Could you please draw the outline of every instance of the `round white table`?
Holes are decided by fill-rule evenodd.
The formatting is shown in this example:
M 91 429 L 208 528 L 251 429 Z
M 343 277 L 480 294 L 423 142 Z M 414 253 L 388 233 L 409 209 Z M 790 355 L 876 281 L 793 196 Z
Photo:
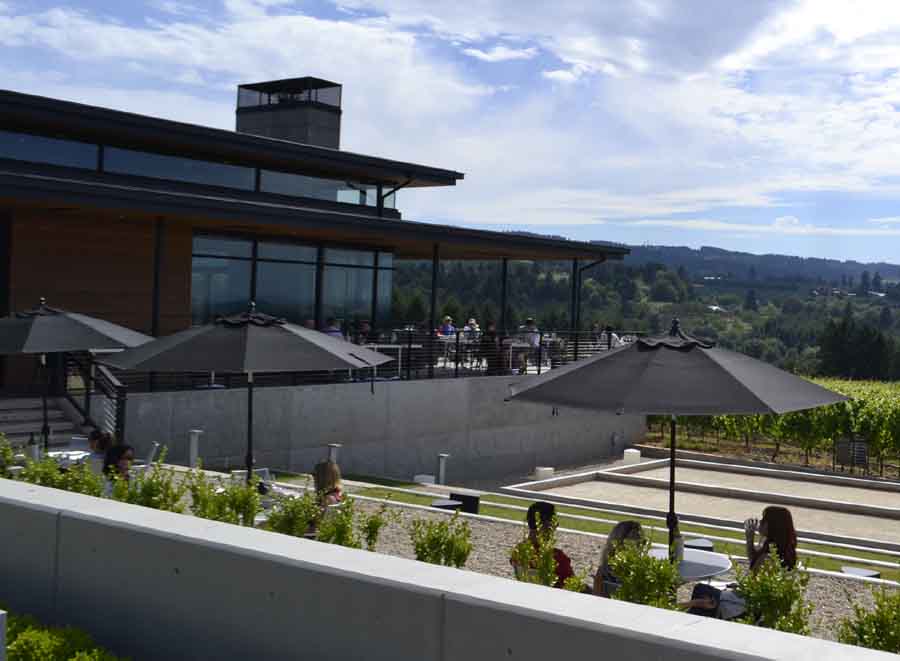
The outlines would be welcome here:
M 679 573 L 683 582 L 693 582 L 703 580 L 717 576 L 727 572 L 732 568 L 732 563 L 729 557 L 723 554 L 685 548 L 683 558 L 678 567 Z M 663 547 L 655 547 L 650 550 L 650 555 L 658 559 L 668 559 L 668 549 Z

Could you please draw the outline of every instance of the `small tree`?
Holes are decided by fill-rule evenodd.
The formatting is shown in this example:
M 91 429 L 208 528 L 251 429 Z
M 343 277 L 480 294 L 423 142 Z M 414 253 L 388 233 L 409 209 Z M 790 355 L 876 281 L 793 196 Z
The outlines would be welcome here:
M 620 543 L 615 549 L 609 560 L 610 571 L 618 580 L 618 587 L 612 595 L 614 599 L 673 610 L 676 606 L 677 588 L 680 581 L 677 565 L 665 559 L 659 559 L 650 555 L 651 543 L 649 539 L 635 540 L 628 539 Z
M 883 588 L 874 594 L 875 606 L 873 610 L 868 611 L 857 604 L 853 605 L 854 615 L 841 622 L 838 634 L 838 640 L 843 643 L 900 654 L 900 592 L 889 593 Z
M 351 498 L 345 497 L 339 506 L 326 509 L 320 521 L 316 538 L 318 541 L 361 550 L 362 544 L 359 534 L 354 528 L 355 501 Z
M 786 569 L 782 565 L 775 549 L 752 571 L 738 567 L 736 572 L 737 592 L 745 601 L 746 613 L 741 619 L 743 622 L 781 631 L 805 635 L 809 633 L 809 617 L 812 611 L 812 605 L 806 602 L 804 597 L 809 578 L 805 572 Z
M 77 464 L 69 466 L 66 470 L 60 470 L 60 465 L 53 459 L 46 456 L 38 461 L 28 460 L 20 475 L 20 479 L 30 483 L 77 493 L 101 497 L 104 491 L 104 483 L 102 477 L 94 473 L 87 464 Z
M 514 568 L 516 580 L 551 587 L 557 583 L 557 564 L 554 552 L 556 544 L 555 532 L 556 522 L 554 517 L 553 525 L 549 527 L 541 527 L 536 532 L 536 543 L 532 539 L 529 527 L 525 525 L 521 540 L 513 547 L 510 553 L 510 561 Z
M 433 520 L 417 519 L 411 523 L 410 534 L 417 560 L 430 563 L 461 568 L 465 563 L 473 548 L 471 541 L 471 532 L 468 522 L 459 520 L 459 514 L 455 513 L 449 520 L 444 518 L 438 521 Z

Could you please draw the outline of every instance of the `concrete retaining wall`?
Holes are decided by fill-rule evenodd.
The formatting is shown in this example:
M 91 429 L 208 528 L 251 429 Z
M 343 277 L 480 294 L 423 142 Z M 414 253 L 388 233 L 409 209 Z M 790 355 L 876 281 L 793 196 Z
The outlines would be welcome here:
M 256 389 L 254 403 L 256 464 L 302 473 L 324 458 L 327 443 L 343 443 L 340 460 L 343 471 L 408 479 L 418 473 L 435 473 L 438 452 L 448 452 L 447 481 L 461 483 L 526 475 L 538 465 L 572 466 L 595 462 L 621 451 L 645 432 L 645 418 L 566 409 L 553 416 L 551 406 L 503 401 L 508 394 L 508 384 L 523 377 L 478 378 L 376 383 L 373 395 L 368 383 Z M 246 390 L 219 390 L 129 394 L 127 413 L 127 439 L 142 457 L 150 443 L 158 441 L 169 446 L 169 460 L 185 464 L 189 429 L 204 429 L 200 453 L 207 467 L 243 466 L 246 444 Z
M 6 537 L 0 559 L 0 598 L 16 611 L 31 612 L 49 622 L 81 627 L 116 653 L 142 659 L 377 659 L 429 661 L 544 660 L 551 658 L 597 658 L 702 661 L 710 659 L 860 660 L 891 659 L 891 655 L 850 648 L 829 642 L 535 586 L 509 580 L 198 519 L 0 479 L 0 521 Z

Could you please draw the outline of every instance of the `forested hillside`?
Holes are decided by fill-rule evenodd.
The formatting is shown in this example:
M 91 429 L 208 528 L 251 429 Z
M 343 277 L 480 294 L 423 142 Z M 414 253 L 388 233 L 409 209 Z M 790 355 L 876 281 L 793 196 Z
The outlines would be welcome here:
M 884 265 L 885 272 L 864 269 L 857 275 L 846 275 L 831 263 L 825 265 L 831 279 L 810 269 L 802 277 L 775 277 L 766 265 L 771 256 L 763 256 L 760 263 L 749 262 L 744 275 L 702 271 L 696 273 L 684 265 L 674 268 L 655 262 L 632 264 L 632 260 L 604 264 L 585 271 L 582 282 L 582 329 L 609 324 L 618 329 L 657 333 L 664 332 L 675 315 L 689 332 L 802 374 L 855 378 L 886 379 L 900 377 L 900 286 L 896 279 L 898 266 Z M 513 262 L 509 264 L 508 329 L 514 330 L 532 315 L 543 330 L 570 328 L 571 263 L 556 262 Z M 442 264 L 438 295 L 439 315 L 450 315 L 460 325 L 473 316 L 481 323 L 499 321 L 500 265 L 494 262 L 449 262 Z M 397 261 L 392 321 L 421 323 L 427 320 L 431 277 L 431 263 Z

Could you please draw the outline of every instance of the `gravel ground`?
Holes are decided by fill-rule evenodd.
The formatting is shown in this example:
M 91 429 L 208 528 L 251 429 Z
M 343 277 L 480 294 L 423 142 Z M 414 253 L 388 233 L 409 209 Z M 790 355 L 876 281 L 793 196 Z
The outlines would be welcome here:
M 857 603 L 867 607 L 872 605 L 872 586 L 866 583 L 836 577 L 811 575 L 806 598 L 815 606 L 810 623 L 813 637 L 835 640 L 838 623 L 852 613 L 852 604 Z M 509 550 L 522 534 L 523 524 L 468 519 L 471 529 L 474 548 L 466 565 L 467 570 L 513 579 L 513 575 L 508 558 Z M 399 521 L 389 523 L 383 530 L 377 548 L 379 552 L 407 558 L 415 558 L 408 531 L 409 523 L 416 518 L 438 519 L 447 515 L 395 506 L 390 508 L 399 514 Z M 572 559 L 576 573 L 586 573 L 592 577 L 604 543 L 604 538 L 561 532 L 558 536 L 558 544 Z M 688 599 L 693 585 L 683 585 L 679 592 L 679 599 Z M 358 509 L 369 511 L 378 507 L 372 503 L 357 501 Z M 731 576 L 725 575 L 721 580 L 728 580 Z

